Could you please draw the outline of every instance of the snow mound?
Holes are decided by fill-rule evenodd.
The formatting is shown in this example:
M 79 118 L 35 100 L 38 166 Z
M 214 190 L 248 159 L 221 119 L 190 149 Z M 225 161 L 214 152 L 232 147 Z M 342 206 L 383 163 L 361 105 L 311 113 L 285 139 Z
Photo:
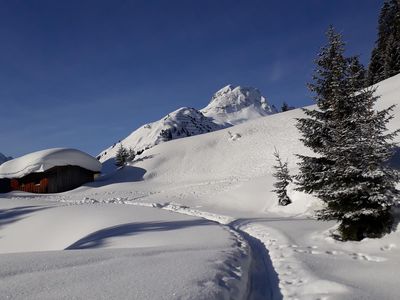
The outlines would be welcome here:
M 104 162 L 115 157 L 117 149 L 122 142 L 123 147 L 131 148 L 137 152 L 143 151 L 161 143 L 172 140 L 206 133 L 215 131 L 277 112 L 275 108 L 269 105 L 258 89 L 253 88 L 228 85 L 215 93 L 207 107 L 199 111 L 193 108 L 183 107 L 169 114 L 160 120 L 145 125 L 132 132 L 129 136 L 101 152 L 97 158 L 102 162 Z
M 278 112 L 275 107 L 269 105 L 265 97 L 262 96 L 260 91 L 257 88 L 228 85 L 215 93 L 208 106 L 201 110 L 204 115 L 213 119 L 217 124 L 232 125 L 240 124 L 248 120 L 250 120 Z
M 100 172 L 102 166 L 100 162 L 91 156 L 81 151 L 75 149 L 61 148 L 51 148 L 53 149 L 48 149 L 31 153 L 18 158 L 13 159 L 4 163 L 0 167 L 0 178 L 20 178 L 34 172 L 43 172 L 57 166 L 65 166 L 69 165 L 74 166 L 78 166 L 96 172 Z

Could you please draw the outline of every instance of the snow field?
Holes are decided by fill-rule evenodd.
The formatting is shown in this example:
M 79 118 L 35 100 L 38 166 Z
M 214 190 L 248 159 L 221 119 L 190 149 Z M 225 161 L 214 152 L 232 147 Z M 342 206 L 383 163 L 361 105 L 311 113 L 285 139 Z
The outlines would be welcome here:
M 248 271 L 251 260 L 247 243 L 239 235 L 211 221 L 148 207 L 99 203 L 91 204 L 77 204 L 48 201 L 36 198 L 30 198 L 27 193 L 24 198 L 2 198 L 0 202 L 0 258 L 2 262 L 0 273 L 0 294 L 6 299 L 24 299 L 29 295 L 29 299 L 108 299 L 112 298 L 149 299 L 233 299 L 242 299 L 247 297 L 248 289 Z

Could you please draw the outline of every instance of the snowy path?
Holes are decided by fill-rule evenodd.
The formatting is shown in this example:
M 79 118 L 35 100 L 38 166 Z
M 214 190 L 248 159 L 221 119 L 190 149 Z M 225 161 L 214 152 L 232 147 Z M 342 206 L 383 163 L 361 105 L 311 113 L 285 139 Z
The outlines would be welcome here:
M 199 217 L 211 221 L 217 222 L 228 227 L 240 242 L 243 237 L 250 247 L 250 252 L 251 264 L 248 271 L 249 282 L 248 295 L 244 299 L 255 300 L 268 299 L 273 300 L 282 298 L 278 277 L 271 260 L 264 240 L 260 239 L 260 236 L 255 234 L 250 230 L 245 230 L 241 221 L 228 216 L 202 211 L 185 206 L 173 203 L 163 203 L 165 204 L 155 203 L 140 202 L 119 198 L 117 199 L 113 198 L 109 201 L 104 202 L 109 203 L 131 205 L 142 207 L 151 207 L 191 216 Z M 90 197 L 79 202 L 81 204 L 97 202 L 98 201 Z M 230 270 L 235 272 L 235 266 Z
M 304 222 L 313 221 L 308 219 L 299 219 L 279 217 L 266 217 L 261 218 L 251 217 L 245 219 L 204 211 L 174 202 L 158 203 L 136 201 L 147 196 L 138 198 L 122 197 L 106 197 L 87 197 L 77 202 L 73 199 L 61 200 L 70 203 L 77 203 L 81 204 L 92 203 L 102 203 L 125 204 L 137 206 L 151 207 L 217 222 L 230 228 L 244 238 L 250 246 L 252 263 L 249 274 L 251 295 L 247 298 L 252 300 L 266 299 L 346 299 L 345 294 L 348 290 L 345 286 L 333 280 L 326 280 L 315 276 L 302 261 L 296 254 L 319 253 L 312 245 L 299 248 L 295 243 L 291 243 L 286 236 L 280 230 L 276 230 L 271 224 L 278 223 L 290 224 L 297 221 Z
M 201 211 L 179 204 L 155 205 L 161 208 L 216 221 L 229 226 L 243 235 L 252 248 L 253 262 L 262 262 L 263 269 L 255 278 L 251 276 L 254 299 L 330 299 L 398 299 L 399 288 L 397 280 L 388 280 L 388 275 L 396 273 L 400 266 L 398 255 L 399 234 L 395 233 L 380 239 L 366 239 L 361 242 L 350 242 L 344 243 L 334 240 L 330 237 L 329 230 L 334 226 L 335 222 L 322 222 L 307 218 L 275 216 L 271 214 L 260 217 L 238 218 Z M 268 291 L 259 287 L 260 282 L 264 287 L 268 285 Z M 259 255 L 257 259 L 255 252 Z M 262 298 L 258 292 L 262 293 Z

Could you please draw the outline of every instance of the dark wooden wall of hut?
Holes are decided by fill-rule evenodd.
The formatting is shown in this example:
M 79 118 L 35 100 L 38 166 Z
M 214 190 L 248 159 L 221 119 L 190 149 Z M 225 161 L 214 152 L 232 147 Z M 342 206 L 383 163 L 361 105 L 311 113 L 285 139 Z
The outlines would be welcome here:
M 56 167 L 50 170 L 49 174 L 46 176 L 48 179 L 48 193 L 55 193 L 62 192 L 73 189 L 77 188 L 85 183 L 90 182 L 94 180 L 94 174 L 93 172 L 80 167 L 74 166 L 64 166 L 60 167 Z
M 5 193 L 14 190 L 19 190 L 34 193 L 58 193 L 74 189 L 84 184 L 85 183 L 93 181 L 95 173 L 86 169 L 76 166 L 61 166 L 59 167 L 55 167 L 42 173 L 33 173 L 29 174 L 24 177 L 16 179 L 0 179 L 0 192 Z
M 1 180 L 0 178 L 0 193 L 6 193 L 11 191 L 10 179 L 6 178 L 2 178 Z

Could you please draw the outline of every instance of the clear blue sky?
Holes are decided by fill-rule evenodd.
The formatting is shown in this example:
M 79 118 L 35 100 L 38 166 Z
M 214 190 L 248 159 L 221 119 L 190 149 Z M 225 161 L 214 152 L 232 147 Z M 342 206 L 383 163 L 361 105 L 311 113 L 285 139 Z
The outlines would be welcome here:
M 280 106 L 283 100 L 296 107 L 312 103 L 305 84 L 310 81 L 314 60 L 319 49 L 325 42 L 324 34 L 329 24 L 333 24 L 344 36 L 349 54 L 360 54 L 363 63 L 367 63 L 376 37 L 377 18 L 383 0 L 289 0 L 285 1 L 249 0 L 244 1 L 202 0 L 127 1 L 117 0 L 102 1 L 98 0 L 32 1 L 15 0 L 0 2 L 0 153 L 17 156 L 33 151 L 51 147 L 74 147 L 95 155 L 111 144 L 127 135 L 142 124 L 153 121 L 182 106 L 201 108 L 205 106 L 214 92 L 227 84 L 254 86 L 260 89 L 270 103 Z

